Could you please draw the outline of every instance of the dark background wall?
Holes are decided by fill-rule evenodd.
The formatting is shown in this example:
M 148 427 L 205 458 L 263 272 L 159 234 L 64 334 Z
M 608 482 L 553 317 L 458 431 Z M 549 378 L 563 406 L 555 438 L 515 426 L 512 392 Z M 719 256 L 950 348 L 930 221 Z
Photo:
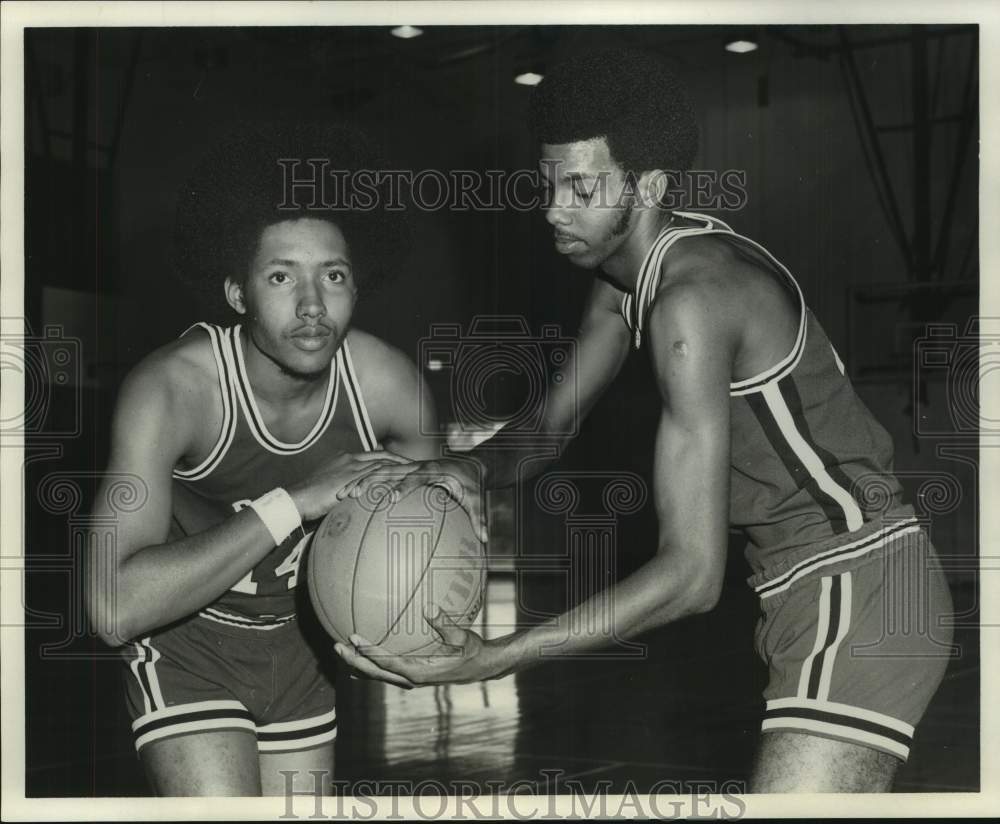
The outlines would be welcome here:
M 384 28 L 249 29 L 34 29 L 26 33 L 26 317 L 35 334 L 53 323 L 80 340 L 80 379 L 44 387 L 47 416 L 29 446 L 28 491 L 55 473 L 94 473 L 107 458 L 107 425 L 117 384 L 141 357 L 185 328 L 201 309 L 173 273 L 172 229 L 178 184 L 212 141 L 246 118 L 350 117 L 386 144 L 395 167 L 409 169 L 532 169 L 537 159 L 525 125 L 530 89 L 512 83 L 516 72 L 615 41 L 649 46 L 667 57 L 691 89 L 702 128 L 699 168 L 746 172 L 746 206 L 721 217 L 768 248 L 792 270 L 871 408 L 897 439 L 898 464 L 913 498 L 936 473 L 954 478 L 960 493 L 934 524 L 943 553 L 971 557 L 976 551 L 976 452 L 954 417 L 945 373 L 914 372 L 913 342 L 931 322 L 967 323 L 977 310 L 976 30 L 956 27 L 789 27 L 757 29 L 760 50 L 743 56 L 723 51 L 723 27 L 563 27 L 432 27 L 412 42 L 393 39 Z M 532 328 L 554 322 L 573 332 L 588 277 L 555 255 L 542 215 L 529 212 L 441 212 L 414 213 L 415 243 L 392 284 L 359 304 L 355 323 L 393 342 L 414 358 L 432 323 L 467 323 L 478 314 L 522 314 Z M 37 622 L 27 638 L 29 794 L 102 794 L 114 789 L 117 773 L 92 766 L 114 762 L 123 721 L 110 664 L 37 653 L 60 634 Z M 635 357 L 589 421 L 564 466 L 628 466 L 648 475 L 654 403 L 642 357 Z M 60 555 L 71 531 L 73 512 L 53 511 L 29 494 L 29 551 Z M 39 573 L 28 580 L 28 607 L 64 615 L 73 581 Z M 962 609 L 975 609 L 975 586 L 969 574 L 951 573 Z M 73 704 L 50 704 L 71 670 L 79 679 Z M 633 567 L 652 546 L 649 517 L 638 529 L 638 553 L 624 564 Z M 878 150 L 859 128 L 867 110 L 880 128 Z M 66 650 L 97 651 L 96 641 L 77 639 Z M 448 381 L 435 377 L 435 390 L 447 409 Z M 741 587 L 742 568 L 736 552 L 731 586 Z M 900 233 L 894 230 L 890 199 L 898 203 Z M 864 94 L 850 94 L 852 70 Z M 59 444 L 61 455 L 42 451 L 48 441 Z M 91 490 L 83 483 L 82 514 Z M 73 437 L 44 438 L 60 429 Z

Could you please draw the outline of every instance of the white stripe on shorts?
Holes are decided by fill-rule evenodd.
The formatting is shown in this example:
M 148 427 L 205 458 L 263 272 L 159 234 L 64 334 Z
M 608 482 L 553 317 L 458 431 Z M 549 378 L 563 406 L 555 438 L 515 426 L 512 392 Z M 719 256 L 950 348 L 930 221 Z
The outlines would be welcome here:
M 825 701 L 829 698 L 833 669 L 839 647 L 848 633 L 851 623 L 852 593 L 852 579 L 850 571 L 840 574 L 840 594 L 839 629 L 833 642 L 823 655 L 822 668 L 818 691 L 816 696 L 818 700 Z
M 848 740 L 862 745 L 889 752 L 904 760 L 908 759 L 909 747 L 884 736 L 856 729 L 850 726 L 809 719 L 795 718 L 782 718 L 780 719 L 766 719 L 762 724 L 762 731 L 786 729 L 815 733 Z
M 762 731 L 787 729 L 831 737 L 886 751 L 906 761 L 915 727 L 910 724 L 879 712 L 830 701 L 793 697 L 769 700 L 766 704 L 766 715 L 761 727 Z
M 247 709 L 241 702 L 234 700 L 208 700 L 177 705 L 156 710 L 139 717 L 132 722 L 132 731 L 136 735 L 135 744 L 137 749 L 150 742 L 176 735 L 226 729 L 244 729 L 253 734 L 255 727 Z

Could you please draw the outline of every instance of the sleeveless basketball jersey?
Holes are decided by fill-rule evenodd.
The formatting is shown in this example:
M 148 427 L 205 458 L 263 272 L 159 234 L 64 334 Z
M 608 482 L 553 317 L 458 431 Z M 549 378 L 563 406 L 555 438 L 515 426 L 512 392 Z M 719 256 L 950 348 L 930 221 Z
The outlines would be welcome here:
M 730 525 L 748 537 L 747 559 L 755 574 L 750 583 L 762 594 L 813 568 L 860 556 L 891 539 L 918 529 L 912 508 L 902 502 L 902 488 L 892 472 L 893 445 L 889 434 L 880 426 L 855 393 L 836 352 L 805 302 L 799 286 L 786 268 L 759 244 L 738 234 L 722 221 L 699 214 L 675 212 L 677 216 L 699 224 L 693 227 L 667 226 L 654 242 L 641 267 L 634 294 L 624 296 L 621 311 L 633 334 L 635 348 L 641 347 L 646 318 L 659 286 L 663 260 L 672 245 L 684 237 L 709 234 L 723 238 L 784 280 L 794 294 L 799 308 L 799 324 L 795 344 L 783 359 L 760 374 L 730 384 L 731 428 Z
M 286 487 L 307 477 L 343 453 L 374 450 L 378 446 L 360 389 L 346 339 L 332 360 L 323 408 L 312 429 L 299 443 L 282 443 L 267 430 L 247 376 L 240 340 L 242 327 L 224 328 L 200 322 L 183 333 L 199 327 L 209 335 L 216 363 L 223 406 L 223 422 L 218 440 L 206 458 L 199 465 L 188 469 L 174 468 L 172 518 L 169 541 L 201 532 L 219 523 L 275 487 Z M 225 624 L 266 629 L 277 627 L 293 619 L 299 561 L 318 520 L 303 523 L 303 534 L 297 531 L 263 559 L 222 597 L 199 612 L 199 616 Z

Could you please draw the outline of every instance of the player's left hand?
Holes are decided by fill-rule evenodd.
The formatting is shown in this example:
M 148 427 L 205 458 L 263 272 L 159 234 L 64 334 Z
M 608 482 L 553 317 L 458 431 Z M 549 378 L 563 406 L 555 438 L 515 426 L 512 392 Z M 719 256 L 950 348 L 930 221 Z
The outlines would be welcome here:
M 419 686 L 478 682 L 506 675 L 509 669 L 502 654 L 506 645 L 502 640 L 488 641 L 473 631 L 458 626 L 439 609 L 436 615 L 425 615 L 426 620 L 438 633 L 446 647 L 446 651 L 434 656 L 396 655 L 358 635 L 351 636 L 351 645 L 335 644 L 335 650 L 345 662 L 367 677 L 388 682 L 407 689 Z
M 433 484 L 444 488 L 466 513 L 479 540 L 485 543 L 488 539 L 488 530 L 482 502 L 482 490 L 478 462 L 468 459 L 449 457 L 440 459 L 417 461 L 403 461 L 394 465 L 382 465 L 376 470 L 345 485 L 339 494 L 339 498 L 352 497 L 367 498 L 374 493 L 378 493 L 378 498 L 390 491 L 399 498 L 407 496 L 423 485 Z

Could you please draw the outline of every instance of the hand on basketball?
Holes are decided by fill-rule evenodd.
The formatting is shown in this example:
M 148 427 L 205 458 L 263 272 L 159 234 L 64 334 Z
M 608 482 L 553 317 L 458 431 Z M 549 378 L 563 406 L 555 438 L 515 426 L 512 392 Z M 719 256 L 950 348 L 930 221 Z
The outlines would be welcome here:
M 344 497 L 344 490 L 352 483 L 380 470 L 406 463 L 406 459 L 391 452 L 378 450 L 362 453 L 341 455 L 308 478 L 286 489 L 293 500 L 303 520 L 310 520 L 322 517 Z
M 345 662 L 365 676 L 409 689 L 414 687 L 457 683 L 472 683 L 505 675 L 505 666 L 500 654 L 503 645 L 485 640 L 476 633 L 457 625 L 439 609 L 437 615 L 425 615 L 425 619 L 436 630 L 446 649 L 437 655 L 427 656 L 393 654 L 357 635 L 351 636 L 351 646 L 339 643 L 335 645 L 335 650 Z
M 437 460 L 411 461 L 394 456 L 398 461 L 391 465 L 378 467 L 378 471 L 367 473 L 346 484 L 338 497 L 370 497 L 373 493 L 386 494 L 390 490 L 400 499 L 420 488 L 431 484 L 443 487 L 467 514 L 478 539 L 485 543 L 488 539 L 488 529 L 482 505 L 482 493 L 477 464 L 470 460 L 449 458 Z

